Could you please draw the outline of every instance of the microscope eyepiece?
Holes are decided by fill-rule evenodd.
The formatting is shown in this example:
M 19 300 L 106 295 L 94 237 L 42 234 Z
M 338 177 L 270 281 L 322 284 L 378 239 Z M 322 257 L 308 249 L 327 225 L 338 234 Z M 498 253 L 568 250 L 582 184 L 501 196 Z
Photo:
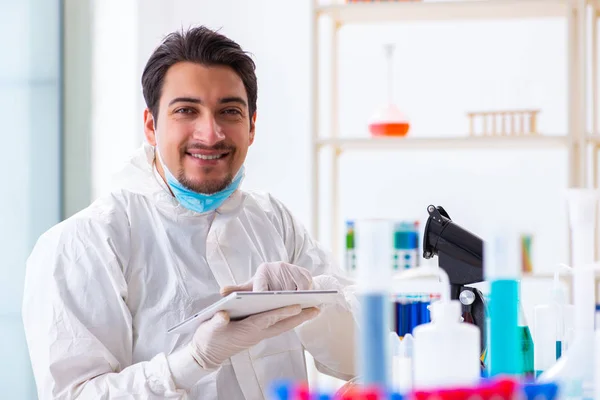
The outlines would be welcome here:
M 483 243 L 482 239 L 453 222 L 448 213 L 440 206 L 429 205 L 427 209 L 429 216 L 424 230 L 423 251 L 423 257 L 429 259 L 435 256 L 439 256 L 439 266 L 447 272 L 451 283 L 464 285 L 483 281 Z

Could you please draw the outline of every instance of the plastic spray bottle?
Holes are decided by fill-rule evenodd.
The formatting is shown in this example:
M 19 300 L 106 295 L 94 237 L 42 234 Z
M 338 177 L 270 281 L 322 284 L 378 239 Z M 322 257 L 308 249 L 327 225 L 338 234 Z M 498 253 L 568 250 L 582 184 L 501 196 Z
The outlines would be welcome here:
M 355 228 L 357 255 L 357 290 L 360 303 L 360 326 L 358 338 L 358 358 L 357 363 L 362 381 L 362 385 L 384 391 L 389 387 L 392 354 L 389 350 L 389 335 L 391 323 L 391 303 L 390 299 L 392 276 L 392 271 L 390 267 L 393 245 L 393 224 L 388 220 L 366 219 L 357 221 Z
M 492 377 L 499 375 L 505 375 L 520 376 L 523 370 L 523 360 L 521 350 L 521 339 L 518 328 L 519 309 L 518 305 L 519 291 L 519 285 L 518 281 L 520 268 L 520 257 L 518 236 L 499 235 L 484 244 L 484 276 L 490 282 L 488 330 L 488 350 L 487 359 L 489 360 L 488 375 Z
M 575 332 L 573 342 L 554 366 L 542 374 L 538 380 L 542 382 L 558 381 L 560 385 L 560 391 L 565 398 L 592 399 L 594 395 L 594 353 L 595 278 L 595 272 L 597 268 L 594 264 L 595 238 L 594 232 L 599 194 L 597 190 L 579 189 L 569 189 L 567 196 L 569 215 L 569 222 L 571 230 L 573 270 L 573 288 L 575 311 Z
M 480 350 L 480 335 L 479 328 L 475 325 L 462 322 L 462 306 L 459 300 L 450 300 L 450 286 L 448 276 L 443 269 L 436 267 L 421 267 L 412 271 L 407 271 L 405 275 L 414 272 L 412 276 L 431 274 L 437 275 L 441 278 L 443 289 L 440 300 L 430 305 L 432 322 L 420 325 L 414 329 L 413 356 L 414 390 L 423 390 L 444 387 L 460 386 L 465 387 L 476 385 L 481 377 Z
M 534 355 L 534 365 L 537 378 L 545 371 L 553 366 L 566 350 L 566 315 L 570 315 L 574 313 L 574 306 L 566 303 L 566 294 L 564 288 L 560 285 L 559 274 L 561 270 L 571 273 L 571 268 L 563 264 L 556 267 L 554 274 L 553 286 L 550 295 L 551 301 L 547 304 L 542 304 L 535 306 L 534 311 L 535 344 Z

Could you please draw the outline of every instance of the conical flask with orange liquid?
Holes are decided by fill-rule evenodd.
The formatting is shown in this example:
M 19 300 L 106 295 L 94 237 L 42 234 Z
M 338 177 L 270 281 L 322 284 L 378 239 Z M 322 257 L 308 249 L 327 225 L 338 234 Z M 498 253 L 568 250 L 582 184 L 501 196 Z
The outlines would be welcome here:
M 397 136 L 401 137 L 407 135 L 410 127 L 409 121 L 406 117 L 400 110 L 394 102 L 393 97 L 393 62 L 394 44 L 387 44 L 385 47 L 387 62 L 388 75 L 387 88 L 387 103 L 376 110 L 372 116 L 369 123 L 369 131 L 374 136 Z

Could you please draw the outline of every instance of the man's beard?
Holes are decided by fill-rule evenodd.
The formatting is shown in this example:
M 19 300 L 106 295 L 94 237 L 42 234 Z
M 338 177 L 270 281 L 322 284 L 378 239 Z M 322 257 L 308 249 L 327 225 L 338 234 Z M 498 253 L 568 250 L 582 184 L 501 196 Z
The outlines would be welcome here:
M 212 179 L 199 182 L 193 180 L 187 179 L 183 171 L 179 175 L 178 180 L 184 187 L 195 192 L 210 195 L 219 192 L 223 190 L 230 185 L 234 177 L 230 172 L 226 177 L 222 179 L 216 180 Z
M 210 195 L 224 190 L 234 180 L 234 176 L 230 171 L 223 179 L 215 180 L 216 179 L 198 181 L 187 178 L 182 168 L 179 172 L 177 179 L 184 187 L 195 192 Z M 221 150 L 228 151 L 230 159 L 229 162 L 230 164 L 235 153 L 236 147 L 222 143 L 219 143 L 211 147 L 195 144 L 190 146 L 185 150 L 187 151 L 191 149 L 210 150 Z M 205 173 L 209 173 L 212 167 L 205 167 Z

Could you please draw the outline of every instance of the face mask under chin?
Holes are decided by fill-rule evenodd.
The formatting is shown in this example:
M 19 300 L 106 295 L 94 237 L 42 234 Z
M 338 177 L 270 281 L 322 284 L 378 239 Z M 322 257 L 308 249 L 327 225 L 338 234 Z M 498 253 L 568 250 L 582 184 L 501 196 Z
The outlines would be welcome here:
M 182 206 L 192 211 L 202 213 L 216 210 L 219 207 L 238 189 L 245 175 L 245 168 L 243 165 L 229 184 L 220 190 L 210 194 L 201 193 L 190 188 L 185 182 L 181 182 L 173 175 L 164 162 L 162 158 L 157 144 L 155 151 L 156 157 L 161 164 L 164 172 L 166 181 L 172 192 Z

